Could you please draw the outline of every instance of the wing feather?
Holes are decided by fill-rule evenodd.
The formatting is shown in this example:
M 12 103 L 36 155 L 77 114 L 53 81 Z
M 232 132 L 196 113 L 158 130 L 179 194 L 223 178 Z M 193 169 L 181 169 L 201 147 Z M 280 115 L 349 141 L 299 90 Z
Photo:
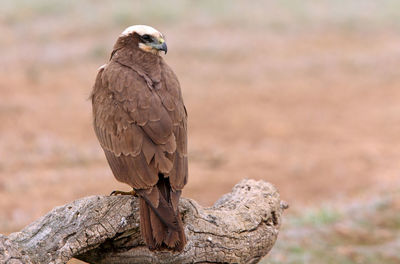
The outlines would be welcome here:
M 116 178 L 121 181 L 129 184 L 136 189 L 147 189 L 156 184 L 158 180 L 158 173 L 162 173 L 168 176 L 170 174 L 177 175 L 173 164 L 182 163 L 182 158 L 175 162 L 174 158 L 178 143 L 180 148 L 179 152 L 186 152 L 179 137 L 183 136 L 186 145 L 186 131 L 177 131 L 176 125 L 186 121 L 186 116 L 181 116 L 182 112 L 177 105 L 182 107 L 184 103 L 174 102 L 181 100 L 180 93 L 174 92 L 164 92 L 165 97 L 160 93 L 150 90 L 145 80 L 134 71 L 115 62 L 111 62 L 100 70 L 95 85 L 92 97 L 95 131 L 100 143 L 106 154 L 107 159 Z M 179 165 L 177 172 L 181 175 L 178 179 L 185 177 L 185 173 L 181 173 L 183 166 Z M 183 184 L 171 184 L 175 187 L 183 188 Z M 167 91 L 166 86 L 157 91 Z M 172 96 L 178 94 L 177 99 Z M 178 85 L 175 89 L 180 89 Z
M 188 174 L 187 149 L 187 115 L 181 94 L 180 85 L 176 76 L 167 64 L 162 60 L 161 66 L 163 89 L 157 90 L 157 92 L 160 96 L 163 105 L 168 112 L 173 126 L 174 141 L 175 145 L 173 154 L 171 151 L 172 157 L 172 168 L 169 174 L 171 187 L 175 191 L 182 190 L 184 186 L 187 182 Z

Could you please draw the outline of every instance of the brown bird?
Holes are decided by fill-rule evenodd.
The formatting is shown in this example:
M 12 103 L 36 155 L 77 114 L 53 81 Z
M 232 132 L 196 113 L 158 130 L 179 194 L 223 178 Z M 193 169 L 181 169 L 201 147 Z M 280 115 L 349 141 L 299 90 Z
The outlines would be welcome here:
M 141 25 L 136 25 L 128 28 L 120 35 L 114 46 L 109 62 L 100 68 L 93 89 L 91 97 L 92 101 L 95 132 L 116 180 L 129 184 L 134 190 L 128 194 L 135 194 L 140 198 L 140 226 L 142 237 L 150 250 L 163 250 L 182 251 L 186 243 L 181 217 L 178 208 L 181 191 L 187 182 L 188 172 L 187 149 L 187 113 L 184 105 L 179 82 L 176 76 L 160 55 L 163 50 L 167 54 L 167 47 L 163 35 L 152 27 Z M 116 190 L 117 194 L 127 194 Z

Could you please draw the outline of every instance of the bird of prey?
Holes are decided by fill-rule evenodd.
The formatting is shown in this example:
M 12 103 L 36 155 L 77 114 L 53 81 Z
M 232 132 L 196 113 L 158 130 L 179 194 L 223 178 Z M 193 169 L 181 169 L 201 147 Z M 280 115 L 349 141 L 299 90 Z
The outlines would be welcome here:
M 109 165 L 116 179 L 131 186 L 134 190 L 128 193 L 138 195 L 140 202 L 140 229 L 143 238 L 150 250 L 163 250 L 182 251 L 186 243 L 186 239 L 180 214 L 178 210 L 178 204 L 182 189 L 187 182 L 188 172 L 187 149 L 187 115 L 177 77 L 161 56 L 161 52 L 167 53 L 167 47 L 163 34 L 150 26 L 140 25 L 134 25 L 124 30 L 115 43 L 109 62 L 100 68 L 91 95 L 93 111 L 94 129 Z

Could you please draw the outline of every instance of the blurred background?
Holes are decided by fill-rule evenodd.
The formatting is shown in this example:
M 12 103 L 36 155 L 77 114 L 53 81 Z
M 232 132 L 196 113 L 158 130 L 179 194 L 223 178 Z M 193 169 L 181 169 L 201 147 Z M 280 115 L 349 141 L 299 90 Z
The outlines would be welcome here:
M 166 35 L 169 51 L 165 58 L 180 80 L 189 116 L 189 182 L 182 195 L 194 199 L 203 205 L 211 205 L 243 178 L 263 179 L 274 184 L 291 207 L 285 213 L 284 221 L 278 242 L 262 263 L 400 263 L 400 2 L 395 0 L 380 0 L 330 1 L 326 0 L 238 1 L 233 0 L 205 1 L 135 1 L 1 0 L 0 8 L 0 233 L 5 234 L 19 230 L 53 208 L 84 196 L 106 194 L 116 189 L 130 190 L 114 179 L 93 131 L 91 121 L 91 104 L 88 99 L 99 66 L 106 63 L 116 38 L 127 27 L 134 24 L 151 25 Z

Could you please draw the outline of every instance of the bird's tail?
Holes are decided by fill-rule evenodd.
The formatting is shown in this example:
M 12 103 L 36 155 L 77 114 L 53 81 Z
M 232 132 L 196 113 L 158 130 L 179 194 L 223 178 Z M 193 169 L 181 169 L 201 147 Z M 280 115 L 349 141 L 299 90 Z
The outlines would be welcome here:
M 140 197 L 140 226 L 142 237 L 150 250 L 163 250 L 182 251 L 186 243 L 186 238 L 184 232 L 183 225 L 178 208 L 178 203 L 180 195 L 180 192 L 173 192 L 169 184 L 169 179 L 160 175 L 157 185 L 151 190 L 145 191 L 143 190 L 138 193 Z

